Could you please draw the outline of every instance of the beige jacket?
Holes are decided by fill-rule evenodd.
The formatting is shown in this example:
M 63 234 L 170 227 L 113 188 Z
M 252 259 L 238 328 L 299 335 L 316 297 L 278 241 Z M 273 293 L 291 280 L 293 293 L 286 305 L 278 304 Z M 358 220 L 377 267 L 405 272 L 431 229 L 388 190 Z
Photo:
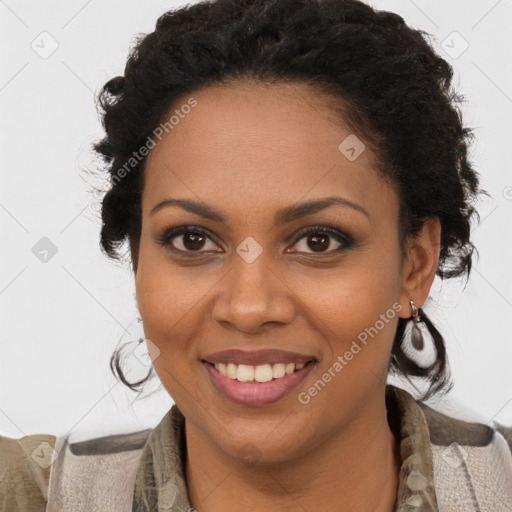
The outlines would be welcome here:
M 0 512 L 7 512 L 106 512 L 179 512 L 191 512 L 184 473 L 184 463 L 186 455 L 185 418 L 174 404 L 156 428 L 126 434 L 113 435 L 70 444 L 67 437 L 59 438 L 49 435 L 32 435 L 17 439 L 0 437 Z M 475 422 L 466 422 L 442 413 L 414 399 L 409 393 L 389 384 L 386 397 L 391 426 L 399 437 L 402 462 L 395 512 L 512 512 L 512 429 L 495 424 L 491 426 Z

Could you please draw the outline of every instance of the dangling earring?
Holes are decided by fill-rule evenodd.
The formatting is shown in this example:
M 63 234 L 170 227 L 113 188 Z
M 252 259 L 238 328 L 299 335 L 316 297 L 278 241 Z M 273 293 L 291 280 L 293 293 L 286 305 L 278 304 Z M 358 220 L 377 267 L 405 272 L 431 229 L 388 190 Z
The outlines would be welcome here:
M 414 301 L 410 300 L 410 302 L 412 313 L 411 319 L 413 320 L 413 324 L 411 334 L 411 343 L 414 348 L 418 351 L 422 351 L 425 345 L 424 342 L 423 335 L 418 325 L 423 319 L 423 313 L 420 307 L 419 310 L 415 305 Z
M 435 363 L 437 356 L 437 350 L 435 341 L 432 337 L 432 333 L 437 332 L 422 310 L 415 305 L 414 301 L 410 300 L 412 314 L 407 321 L 412 321 L 409 336 L 403 335 L 401 346 L 404 355 L 411 360 L 418 366 L 422 368 L 427 368 Z M 425 332 L 431 334 L 426 339 L 424 335 Z

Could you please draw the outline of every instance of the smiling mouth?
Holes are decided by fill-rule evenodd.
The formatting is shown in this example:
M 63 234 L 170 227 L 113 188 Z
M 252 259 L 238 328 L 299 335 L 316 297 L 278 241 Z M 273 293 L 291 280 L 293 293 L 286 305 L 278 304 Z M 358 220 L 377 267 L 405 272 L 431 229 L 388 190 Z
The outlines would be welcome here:
M 270 364 L 252 365 L 229 363 L 212 363 L 208 361 L 202 360 L 203 362 L 208 364 L 225 377 L 239 382 L 256 383 L 263 383 L 280 379 L 286 376 L 299 371 L 316 361 L 312 359 L 304 363 L 284 363 Z
M 208 374 L 210 382 L 222 396 L 239 405 L 247 407 L 262 407 L 279 401 L 290 395 L 307 377 L 314 369 L 317 364 L 316 359 L 302 357 L 303 361 L 283 363 L 250 365 L 230 363 L 213 363 L 202 359 L 201 363 Z

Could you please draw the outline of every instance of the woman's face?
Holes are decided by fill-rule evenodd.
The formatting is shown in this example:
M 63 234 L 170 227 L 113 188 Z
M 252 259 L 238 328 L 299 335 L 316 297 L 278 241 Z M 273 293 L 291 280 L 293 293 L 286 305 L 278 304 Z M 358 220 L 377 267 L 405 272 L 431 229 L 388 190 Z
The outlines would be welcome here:
M 410 317 L 409 294 L 405 289 L 409 265 L 401 265 L 398 231 L 399 202 L 396 191 L 373 170 L 370 148 L 363 149 L 347 128 L 333 122 L 334 117 L 308 86 L 279 84 L 264 86 L 210 87 L 193 94 L 194 101 L 174 106 L 179 112 L 147 158 L 142 205 L 142 229 L 136 278 L 137 300 L 157 372 L 163 384 L 193 427 L 226 454 L 243 459 L 247 455 L 270 461 L 288 460 L 313 449 L 334 433 L 358 418 L 371 428 L 372 411 L 381 411 L 389 358 L 399 316 Z M 218 217 L 211 219 L 173 203 L 155 208 L 169 199 L 197 203 Z M 341 198 L 327 206 L 301 210 L 301 205 L 331 197 Z M 288 375 L 281 364 L 314 361 Z M 190 226 L 188 233 L 179 233 L 160 244 L 169 229 Z M 290 353 L 265 353 L 253 360 L 246 354 L 264 349 L 279 350 Z M 230 376 L 224 376 L 209 363 L 225 363 Z M 230 349 L 245 351 L 223 357 L 211 354 Z M 241 382 L 254 377 L 252 366 L 264 367 L 256 370 L 257 379 L 269 382 Z

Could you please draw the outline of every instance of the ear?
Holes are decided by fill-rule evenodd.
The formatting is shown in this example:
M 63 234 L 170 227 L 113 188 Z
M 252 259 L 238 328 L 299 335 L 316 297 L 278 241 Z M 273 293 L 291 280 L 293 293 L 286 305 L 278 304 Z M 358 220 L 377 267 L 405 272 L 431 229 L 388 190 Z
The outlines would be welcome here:
M 406 257 L 402 271 L 402 282 L 399 302 L 402 307 L 399 316 L 403 318 L 408 318 L 412 315 L 411 306 L 409 301 L 413 300 L 418 308 L 422 307 L 427 300 L 436 272 L 438 264 L 441 245 L 441 225 L 438 217 L 430 217 L 425 219 L 422 227 L 417 236 L 411 238 L 407 241 L 406 252 Z

